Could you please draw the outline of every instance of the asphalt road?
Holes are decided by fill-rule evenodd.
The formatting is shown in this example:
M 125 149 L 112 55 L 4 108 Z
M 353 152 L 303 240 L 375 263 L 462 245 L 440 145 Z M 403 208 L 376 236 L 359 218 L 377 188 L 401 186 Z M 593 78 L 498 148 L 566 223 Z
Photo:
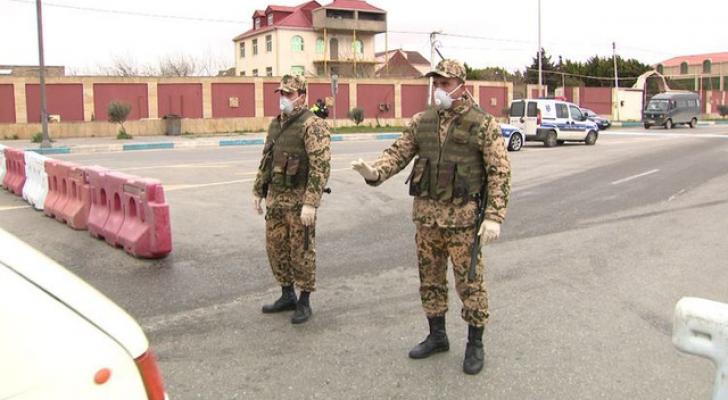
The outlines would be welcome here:
M 486 369 L 474 378 L 460 372 L 467 330 L 452 283 L 448 321 L 451 351 L 425 360 L 408 360 L 406 352 L 426 335 L 426 323 L 419 301 L 411 205 L 402 174 L 378 188 L 370 188 L 347 166 L 353 158 L 372 159 L 392 141 L 335 143 L 330 195 L 320 209 L 318 229 L 318 290 L 312 297 L 314 318 L 302 326 L 291 326 L 288 315 L 262 315 L 259 306 L 275 298 L 279 291 L 270 273 L 264 247 L 264 220 L 252 210 L 251 187 L 261 147 L 87 154 L 56 156 L 86 165 L 96 164 L 129 173 L 163 180 L 172 213 L 174 253 L 162 261 L 136 260 L 81 232 L 76 232 L 23 206 L 22 200 L 0 192 L 0 226 L 36 247 L 94 285 L 138 319 L 157 353 L 172 399 L 384 398 L 401 399 L 444 398 L 550 399 L 709 399 L 714 371 L 710 362 L 676 352 L 670 340 L 673 307 L 682 296 L 698 296 L 728 303 L 728 273 L 725 267 L 728 205 L 728 126 L 695 129 L 607 131 L 593 147 L 573 143 L 550 149 L 532 143 L 511 157 L 515 185 L 502 239 L 485 250 L 492 319 L 485 334 Z

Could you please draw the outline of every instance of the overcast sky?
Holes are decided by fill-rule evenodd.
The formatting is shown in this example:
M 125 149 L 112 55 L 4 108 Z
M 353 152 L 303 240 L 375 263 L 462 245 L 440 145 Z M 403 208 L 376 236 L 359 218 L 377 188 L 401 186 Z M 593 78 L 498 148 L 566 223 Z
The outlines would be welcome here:
M 158 0 L 128 0 L 121 2 L 98 0 L 49 0 L 44 2 L 44 31 L 47 65 L 64 65 L 78 71 L 93 70 L 96 66 L 108 64 L 113 57 L 130 58 L 138 63 L 155 63 L 161 56 L 182 54 L 226 60 L 229 66 L 234 66 L 232 37 L 250 28 L 253 11 L 271 4 L 293 6 L 301 1 L 279 0 L 272 3 L 262 0 L 214 0 L 202 1 Z M 728 31 L 725 27 L 725 19 L 728 15 L 728 1 L 693 0 L 673 8 L 669 2 L 569 0 L 543 0 L 543 45 L 549 54 L 582 61 L 593 55 L 611 56 L 611 43 L 616 40 L 619 54 L 625 57 L 635 57 L 646 63 L 655 63 L 674 56 L 712 52 L 728 51 Z M 458 58 L 474 66 L 502 66 L 511 70 L 522 69 L 537 52 L 537 0 L 515 0 L 500 2 L 480 0 L 450 0 L 446 2 L 415 0 L 372 0 L 372 4 L 388 11 L 389 30 L 393 32 L 427 32 L 440 29 L 445 33 L 481 37 L 472 39 L 450 36 L 441 37 L 443 55 Z M 34 0 L 0 0 L 0 64 L 37 65 L 38 59 Z M 417 50 L 429 58 L 429 40 L 427 34 L 390 33 L 389 47 Z M 58 5 L 217 20 L 213 21 L 149 17 L 57 7 Z M 384 38 L 378 37 L 378 50 L 384 50 Z M 436 4 L 450 8 L 432 8 Z

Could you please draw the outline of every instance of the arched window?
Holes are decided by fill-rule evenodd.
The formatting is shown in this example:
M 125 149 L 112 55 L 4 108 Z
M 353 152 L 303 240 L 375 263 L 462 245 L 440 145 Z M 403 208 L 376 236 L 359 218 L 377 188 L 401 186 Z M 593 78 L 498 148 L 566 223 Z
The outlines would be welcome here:
M 302 37 L 298 35 L 292 37 L 291 41 L 292 49 L 295 52 L 300 52 L 304 51 L 304 41 Z
M 354 54 L 358 55 L 362 55 L 363 53 L 363 42 L 360 40 L 355 40 L 352 45 L 352 47 Z
M 325 49 L 325 43 L 323 39 L 323 38 L 318 37 L 316 41 L 316 53 L 319 54 L 323 54 Z
M 658 64 L 656 69 L 658 73 L 663 74 L 664 74 L 664 66 L 662 64 Z
M 686 62 L 682 62 L 680 68 L 680 73 L 684 75 L 687 74 L 688 74 L 688 63 Z
M 703 73 L 708 74 L 712 73 L 712 64 L 711 60 L 705 60 L 703 63 Z

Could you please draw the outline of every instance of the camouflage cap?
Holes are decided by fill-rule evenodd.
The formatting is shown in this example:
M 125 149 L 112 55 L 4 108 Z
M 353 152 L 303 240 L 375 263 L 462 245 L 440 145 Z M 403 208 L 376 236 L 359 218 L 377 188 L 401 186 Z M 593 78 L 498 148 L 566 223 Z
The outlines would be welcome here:
M 306 92 L 307 85 L 305 77 L 298 75 L 294 76 L 290 75 L 286 75 L 281 78 L 280 86 L 274 91 L 277 92 L 291 93 L 298 92 Z
M 430 77 L 436 75 L 448 78 L 457 78 L 463 81 L 467 80 L 466 79 L 466 72 L 465 68 L 462 63 L 456 60 L 450 59 L 444 59 L 438 63 L 435 69 L 427 73 L 424 77 Z

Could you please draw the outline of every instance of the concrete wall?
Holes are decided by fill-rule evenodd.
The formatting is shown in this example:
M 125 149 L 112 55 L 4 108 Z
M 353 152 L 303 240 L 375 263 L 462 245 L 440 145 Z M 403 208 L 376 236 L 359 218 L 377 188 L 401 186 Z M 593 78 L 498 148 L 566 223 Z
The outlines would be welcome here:
M 115 136 L 119 127 L 106 121 L 106 109 L 112 100 L 121 100 L 132 104 L 132 114 L 125 126 L 131 135 L 158 135 L 164 133 L 164 120 L 159 119 L 167 114 L 183 115 L 182 131 L 198 133 L 217 133 L 237 131 L 262 131 L 266 129 L 271 118 L 279 113 L 278 96 L 274 91 L 279 83 L 278 78 L 204 77 L 172 78 L 148 77 L 61 77 L 48 79 L 50 114 L 61 114 L 61 123 L 50 123 L 51 136 L 56 138 L 69 137 Z M 347 115 L 350 109 L 361 106 L 365 111 L 365 124 L 374 124 L 378 114 L 382 124 L 403 125 L 416 113 L 424 109 L 427 96 L 427 80 L 341 79 L 336 104 L 336 126 L 347 126 L 352 124 Z M 26 140 L 40 130 L 40 113 L 37 78 L 0 77 L 0 138 L 17 136 Z M 503 95 L 510 101 L 513 91 L 511 83 L 495 82 L 469 82 L 467 87 L 484 108 L 500 112 Z M 309 105 L 317 99 L 331 97 L 330 82 L 323 78 L 309 78 Z M 379 114 L 379 103 L 388 103 L 390 110 Z M 496 106 L 489 105 L 492 97 L 497 97 Z
M 14 90 L 14 86 L 11 84 L 0 84 L 0 123 L 15 123 L 16 121 L 15 103 Z
M 72 83 L 61 83 L 57 84 L 48 84 L 46 88 L 47 104 L 48 115 L 58 115 L 62 122 L 69 122 L 84 121 L 83 85 Z M 40 122 L 40 84 L 26 84 L 25 93 L 27 112 L 27 117 L 29 122 Z
M 94 115 L 92 119 L 102 121 L 107 120 L 108 110 L 109 104 L 113 102 L 121 102 L 131 105 L 131 110 L 127 120 L 132 121 L 149 117 L 148 92 L 146 84 L 126 84 L 100 83 L 93 85 L 94 107 Z

